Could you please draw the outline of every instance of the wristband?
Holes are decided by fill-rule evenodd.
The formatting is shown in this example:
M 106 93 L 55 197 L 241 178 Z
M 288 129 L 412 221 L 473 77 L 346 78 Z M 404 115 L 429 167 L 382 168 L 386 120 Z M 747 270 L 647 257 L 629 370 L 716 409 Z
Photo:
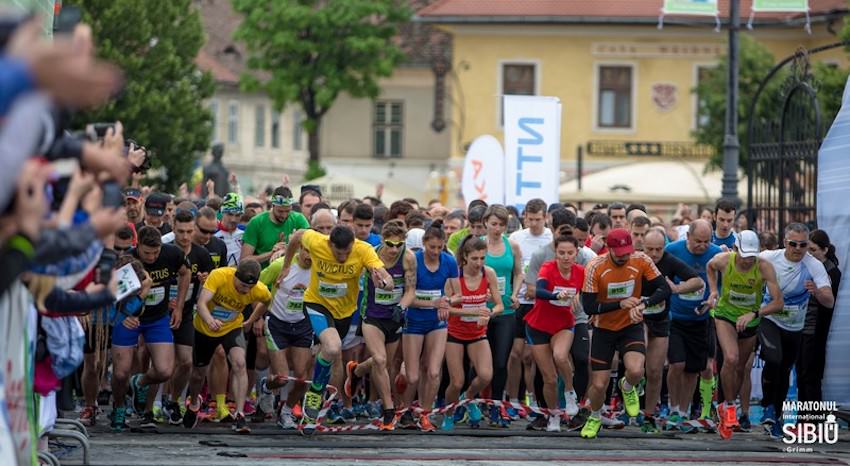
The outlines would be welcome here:
M 751 312 L 754 314 L 754 318 L 759 318 L 760 316 L 760 310 L 758 309 Z
M 19 233 L 11 237 L 7 242 L 9 248 L 17 250 L 24 254 L 30 260 L 35 254 L 34 249 L 32 243 L 30 239 L 24 235 Z

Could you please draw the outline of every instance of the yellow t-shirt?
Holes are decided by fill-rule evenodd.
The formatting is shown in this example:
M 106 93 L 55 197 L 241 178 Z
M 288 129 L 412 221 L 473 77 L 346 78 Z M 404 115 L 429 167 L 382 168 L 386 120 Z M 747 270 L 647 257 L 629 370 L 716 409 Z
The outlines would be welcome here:
M 247 294 L 238 293 L 234 285 L 234 279 L 236 268 L 232 267 L 216 268 L 210 273 L 204 284 L 204 289 L 208 290 L 213 293 L 213 297 L 208 304 L 208 309 L 214 318 L 219 319 L 223 324 L 219 331 L 214 332 L 207 327 L 197 311 L 194 316 L 193 323 L 195 329 L 205 335 L 213 337 L 219 337 L 225 335 L 233 330 L 241 327 L 243 323 L 243 316 L 242 312 L 246 306 L 258 302 L 269 303 L 271 299 L 271 294 L 266 285 L 259 281 Z
M 335 319 L 343 319 L 352 315 L 356 309 L 356 303 L 359 290 L 359 279 L 364 268 L 381 268 L 385 266 L 371 245 L 363 241 L 355 239 L 352 249 L 345 263 L 338 263 L 334 256 L 331 249 L 328 236 L 311 230 L 306 230 L 301 239 L 302 246 L 309 251 L 312 260 L 311 273 L 311 280 L 304 296 L 305 303 L 316 303 L 322 305 L 332 314 Z

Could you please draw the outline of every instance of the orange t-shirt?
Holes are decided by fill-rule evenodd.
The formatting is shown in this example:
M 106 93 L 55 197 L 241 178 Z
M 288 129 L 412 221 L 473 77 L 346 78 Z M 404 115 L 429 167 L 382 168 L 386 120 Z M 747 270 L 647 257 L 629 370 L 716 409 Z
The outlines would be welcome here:
M 598 256 L 587 264 L 584 283 L 582 292 L 597 294 L 598 302 L 603 303 L 618 302 L 629 297 L 635 297 L 640 298 L 642 279 L 649 281 L 658 277 L 660 273 L 649 256 L 641 252 L 632 253 L 628 262 L 621 266 L 616 266 L 610 259 L 609 255 Z M 628 310 L 620 309 L 615 311 L 592 316 L 592 323 L 595 327 L 615 331 L 620 330 L 632 324 Z

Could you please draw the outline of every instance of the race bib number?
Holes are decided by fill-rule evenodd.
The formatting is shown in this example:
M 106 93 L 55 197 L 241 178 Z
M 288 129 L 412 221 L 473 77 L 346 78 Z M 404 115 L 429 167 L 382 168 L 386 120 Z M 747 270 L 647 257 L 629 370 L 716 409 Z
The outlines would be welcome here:
M 666 301 L 662 301 L 662 302 L 654 305 L 646 307 L 644 311 L 644 315 L 650 315 L 659 314 L 664 312 L 666 308 Z
M 148 294 L 145 299 L 145 305 L 152 306 L 160 304 L 164 300 L 165 294 L 165 287 L 160 286 L 160 287 L 151 288 Z
M 170 288 L 169 293 L 169 300 L 175 300 L 177 296 L 178 292 L 178 287 L 175 285 Z M 189 302 L 193 293 L 194 289 L 194 283 L 190 282 L 189 287 L 185 296 L 185 302 Z
M 211 313 L 212 317 L 221 321 L 222 322 L 228 322 L 232 321 L 236 319 L 240 313 L 231 311 L 221 308 L 215 308 Z
M 319 281 L 319 293 L 321 297 L 328 298 L 339 298 L 344 297 L 347 293 L 347 283 L 329 283 Z
M 801 305 L 784 305 L 783 310 L 777 313 L 778 316 L 786 319 L 795 316 L 800 311 Z
M 289 292 L 288 297 L 287 303 L 284 311 L 288 314 L 298 314 L 303 313 L 303 290 L 299 289 L 294 289 Z
M 740 293 L 730 290 L 728 295 L 729 303 L 735 306 L 742 307 L 752 306 L 756 304 L 756 293 Z
M 399 303 L 401 299 L 403 292 L 403 288 L 396 288 L 391 291 L 387 291 L 379 288 L 375 288 L 374 299 L 376 304 L 387 305 L 394 305 Z
M 435 304 L 441 298 L 442 294 L 441 290 L 421 290 L 417 289 L 415 292 L 416 299 L 418 300 L 430 302 L 431 304 Z
M 633 280 L 629 280 L 622 282 L 613 282 L 608 284 L 607 291 L 607 297 L 610 299 L 624 299 L 632 296 L 634 291 L 635 281 Z
M 558 294 L 563 291 L 566 291 L 568 295 L 566 299 L 562 300 L 553 300 L 549 302 L 554 306 L 567 307 L 572 306 L 572 301 L 576 294 L 576 288 L 572 287 L 567 287 L 555 286 L 552 292 L 555 294 Z
M 687 293 L 683 293 L 679 294 L 679 297 L 684 300 L 691 301 L 701 301 L 703 298 L 705 290 L 704 284 L 700 289 L 693 292 Z
M 497 281 L 498 289 L 500 295 L 504 295 L 505 294 L 506 284 L 506 277 L 497 277 Z
M 480 317 L 476 315 L 465 315 L 460 317 L 460 321 L 470 323 L 479 321 Z M 481 307 L 480 305 L 476 304 L 463 304 L 462 307 L 464 309 L 477 309 Z

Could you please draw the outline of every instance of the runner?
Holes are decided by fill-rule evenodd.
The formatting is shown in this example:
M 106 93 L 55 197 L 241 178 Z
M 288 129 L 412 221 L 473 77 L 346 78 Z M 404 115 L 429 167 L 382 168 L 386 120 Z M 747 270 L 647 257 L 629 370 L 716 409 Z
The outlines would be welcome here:
M 666 300 L 644 310 L 644 321 L 647 338 L 646 368 L 645 405 L 643 422 L 641 426 L 643 432 L 652 433 L 659 431 L 656 420 L 656 407 L 660 399 L 664 366 L 667 358 L 670 327 L 668 303 Z M 664 234 L 657 229 L 651 229 L 643 239 L 645 252 L 652 260 L 659 272 L 665 277 L 672 294 L 685 294 L 700 290 L 704 286 L 696 271 L 664 249 L 666 240 Z M 656 291 L 652 284 L 644 282 L 642 292 L 643 296 L 650 296 Z M 672 281 L 678 279 L 678 285 Z
M 287 187 L 281 186 L 274 190 L 271 199 L 272 211 L 262 212 L 251 219 L 245 230 L 241 252 L 241 260 L 252 259 L 260 262 L 261 266 L 267 266 L 271 256 L 284 249 L 294 231 L 309 228 L 308 220 L 300 213 L 291 211 L 294 203 L 291 190 Z
M 464 394 L 464 399 L 472 400 L 490 383 L 493 377 L 492 357 L 487 337 L 488 322 L 503 311 L 503 304 L 499 298 L 498 279 L 495 271 L 484 263 L 488 245 L 478 237 L 469 235 L 460 243 L 458 250 L 458 257 L 460 268 L 459 282 L 462 296 L 460 306 L 451 306 L 448 322 L 448 338 L 446 346 L 446 360 L 450 377 L 450 381 L 445 393 L 446 404 L 456 403 L 466 381 L 466 372 L 464 366 L 464 356 L 467 356 L 475 375 Z M 478 429 L 482 416 L 480 408 L 475 401 L 466 405 L 470 427 Z M 454 410 L 444 413 L 442 429 L 448 431 L 453 430 L 455 421 Z M 495 297 L 492 309 L 487 307 L 488 295 Z
M 781 311 L 783 307 L 783 299 L 773 267 L 769 262 L 759 259 L 759 241 L 755 232 L 746 229 L 737 236 L 736 251 L 718 254 L 707 264 L 707 280 L 710 294 L 708 301 L 714 312 L 718 343 L 723 354 L 723 363 L 720 374 L 724 398 L 718 414 L 719 420 L 718 432 L 723 439 L 731 439 L 733 430 L 739 426 L 735 401 L 740 390 L 747 366 L 747 362 L 755 347 L 758 326 L 762 317 Z M 762 297 L 765 284 L 772 298 L 771 303 L 762 307 Z M 717 285 L 722 282 L 722 291 Z
M 311 347 L 313 343 L 313 332 L 311 324 L 304 311 L 304 293 L 310 281 L 310 270 L 312 263 L 309 253 L 305 248 L 300 248 L 287 276 L 279 280 L 284 260 L 283 256 L 275 260 L 260 274 L 260 281 L 272 290 L 273 300 L 269 315 L 266 321 L 265 336 L 270 359 L 270 375 L 261 381 L 260 386 L 262 394 L 260 405 L 263 412 L 273 412 L 274 408 L 273 404 L 262 400 L 273 400 L 272 394 L 285 384 L 290 373 L 297 379 L 284 401 L 278 414 L 278 425 L 283 429 L 296 429 L 296 421 L 291 411 L 304 395 L 311 362 Z
M 723 252 L 732 250 L 736 243 L 733 227 L 736 214 L 736 206 L 734 202 L 727 199 L 719 199 L 715 205 L 713 214 L 715 226 L 712 232 L 712 243 L 722 247 Z
M 607 207 L 607 214 L 611 221 L 611 228 L 613 229 L 620 228 L 627 229 L 629 225 L 626 214 L 627 206 L 620 202 L 614 202 Z
M 503 205 L 495 204 L 489 206 L 483 217 L 486 230 L 487 253 L 485 263 L 496 272 L 499 292 L 504 309 L 502 313 L 494 316 L 489 322 L 487 336 L 491 348 L 493 363 L 493 379 L 491 388 L 491 397 L 496 400 L 504 400 L 504 390 L 507 380 L 507 363 L 510 355 L 517 322 L 514 313 L 519 306 L 518 294 L 522 285 L 523 268 L 522 263 L 522 254 L 517 243 L 504 236 L 509 216 L 508 210 Z M 508 426 L 510 419 L 507 415 L 503 417 L 499 408 L 491 406 L 489 416 L 491 425 Z M 494 304 L 488 303 L 488 307 L 492 309 Z
M 585 245 L 593 250 L 593 252 L 599 255 L 607 253 L 606 240 L 607 235 L 612 228 L 611 218 L 607 214 L 599 213 L 592 216 L 592 218 L 589 223 L 590 225 L 590 235 L 586 240 Z
M 174 368 L 174 338 L 172 332 L 180 327 L 187 293 L 191 279 L 191 271 L 181 250 L 176 246 L 161 243 L 161 232 L 153 227 L 142 227 L 138 233 L 138 247 L 131 252 L 132 257 L 138 259 L 151 278 L 152 284 L 144 302 L 144 307 L 126 315 L 122 323 L 114 326 L 112 344 L 113 370 L 112 382 L 113 398 L 117 400 L 113 420 L 113 428 L 124 423 L 118 421 L 125 416 L 122 404 L 127 391 L 128 379 L 133 401 L 133 409 L 141 418 L 140 427 L 156 427 L 152 410 L 155 396 L 147 396 L 152 386 L 155 394 L 157 385 L 170 379 Z M 151 366 L 147 371 L 129 377 L 140 336 L 144 336 L 145 350 L 150 354 Z M 178 288 L 175 306 L 169 307 L 169 290 L 176 277 Z
M 220 210 L 221 214 L 221 220 L 218 231 L 214 232 L 216 237 L 225 242 L 227 249 L 227 262 L 221 265 L 235 266 L 239 263 L 243 242 L 244 229 L 240 228 L 239 223 L 244 212 L 243 203 L 241 197 L 236 193 L 230 193 L 226 194 L 222 202 Z
M 708 297 L 708 288 L 704 286 L 690 293 L 673 294 L 669 304 L 671 323 L 668 353 L 669 366 L 667 384 L 670 396 L 670 415 L 667 422 L 670 427 L 678 426 L 682 421 L 690 418 L 690 406 L 699 377 L 699 391 L 702 410 L 700 418 L 705 419 L 709 415 L 713 396 L 714 384 L 713 360 L 715 355 L 716 341 L 713 325 L 706 301 Z M 698 219 L 688 225 L 687 239 L 681 239 L 666 246 L 666 251 L 697 271 L 702 280 L 706 282 L 706 264 L 716 255 L 722 252 L 720 247 L 711 243 L 711 226 L 706 220 Z M 685 424 L 679 426 L 686 431 L 691 429 Z M 674 279 L 675 284 L 680 283 Z
M 822 306 L 829 308 L 834 306 L 835 301 L 830 284 L 830 280 L 823 263 L 807 253 L 809 244 L 809 228 L 801 223 L 792 223 L 786 227 L 784 234 L 785 248 L 773 251 L 762 251 L 759 258 L 773 265 L 783 297 L 784 304 L 780 312 L 766 317 L 759 325 L 760 355 L 765 362 L 762 378 L 764 416 L 761 423 L 768 429 L 772 438 L 779 439 L 784 435 L 782 431 L 783 419 L 782 403 L 787 397 L 790 371 L 799 354 L 802 332 L 805 322 L 807 304 L 812 295 Z M 772 297 L 764 296 L 764 304 L 770 304 Z
M 193 369 L 187 396 L 187 407 L 183 420 L 184 427 L 193 428 L 197 425 L 201 403 L 200 391 L 214 352 L 219 345 L 223 346 L 230 363 L 230 383 L 236 406 L 236 411 L 233 429 L 238 433 L 251 433 L 245 417 L 244 409 L 248 385 L 248 376 L 246 366 L 246 343 L 244 330 L 253 328 L 255 332 L 262 331 L 262 318 L 272 297 L 265 284 L 259 283 L 260 265 L 256 260 L 243 259 L 237 268 L 229 267 L 215 269 L 209 274 L 198 299 L 196 312 L 193 321 L 195 336 L 193 352 Z M 253 312 L 247 320 L 243 320 L 243 309 L 253 304 Z
M 312 215 L 311 222 L 311 228 L 316 231 L 322 234 L 329 235 L 336 223 L 333 213 L 327 209 L 319 209 Z
M 157 192 L 153 192 L 147 196 L 144 203 L 145 209 L 145 214 L 143 220 L 134 226 L 137 232 L 146 225 L 157 229 L 162 236 L 172 231 L 171 226 L 165 222 L 165 212 L 167 204 L 171 199 L 169 195 Z
M 637 215 L 629 224 L 629 229 L 635 250 L 640 251 L 644 251 L 644 239 L 651 226 L 651 222 L 648 217 Z M 641 212 L 636 210 L 632 212 Z
M 570 357 L 570 351 L 574 337 L 575 317 L 573 309 L 578 301 L 581 288 L 584 281 L 584 268 L 574 263 L 579 249 L 579 243 L 573 236 L 559 235 L 554 241 L 556 260 L 544 263 L 538 275 L 535 291 L 535 305 L 525 319 L 527 323 L 526 330 L 527 338 L 536 364 L 542 375 L 544 383 L 544 396 L 548 408 L 553 411 L 549 416 L 546 431 L 559 432 L 561 416 L 557 414 L 559 405 L 557 389 L 557 375 L 561 376 L 565 384 L 565 397 L 573 412 L 569 416 L 577 413 L 576 396 L 573 386 L 573 367 Z
M 585 408 L 577 416 L 579 420 L 586 419 L 580 435 L 584 438 L 595 438 L 602 424 L 601 412 L 607 386 L 609 382 L 611 365 L 616 350 L 625 363 L 626 375 L 620 379 L 619 386 L 628 416 L 633 417 L 640 413 L 640 404 L 637 387 L 644 373 L 645 336 L 642 321 L 645 308 L 659 304 L 669 296 L 670 291 L 665 280 L 648 256 L 634 250 L 629 232 L 624 229 L 614 229 L 607 235 L 606 246 L 610 249 L 609 254 L 595 258 L 588 265 L 581 294 L 584 311 L 593 316 L 594 326 L 590 354 L 592 372 L 587 397 L 590 402 L 590 412 Z M 642 282 L 644 278 L 658 288 L 652 296 L 641 298 Z
M 457 248 L 461 241 L 468 235 L 482 236 L 486 234 L 486 230 L 483 219 L 484 214 L 487 209 L 487 203 L 481 200 L 476 199 L 469 203 L 467 214 L 468 221 L 467 226 L 455 232 L 448 238 L 447 249 L 453 256 L 456 252 Z
M 425 412 L 419 416 L 418 427 L 424 431 L 434 431 L 435 429 L 428 416 L 438 391 L 445 351 L 447 335 L 447 320 L 449 315 L 450 297 L 461 296 L 458 278 L 458 267 L 454 257 L 444 250 L 446 238 L 440 221 L 436 221 L 426 231 L 423 237 L 424 250 L 416 252 L 417 266 L 415 300 L 407 311 L 403 333 L 402 347 L 407 387 L 401 398 L 407 408 L 399 420 L 399 426 L 403 428 L 413 428 L 418 425 L 410 409 L 417 391 L 420 406 Z
M 380 429 L 389 431 L 395 428 L 395 406 L 391 394 L 390 381 L 396 379 L 395 366 L 390 363 L 395 360 L 400 338 L 405 311 L 415 299 L 417 264 L 415 255 L 404 247 L 406 230 L 402 221 L 392 220 L 384 224 L 382 231 L 382 244 L 376 248 L 379 257 L 385 265 L 389 274 L 393 277 L 394 289 L 388 292 L 376 286 L 370 277 L 367 283 L 367 298 L 361 330 L 371 357 L 359 364 L 355 361 L 348 362 L 346 368 L 347 378 L 344 389 L 351 398 L 363 377 L 370 373 L 371 385 L 378 393 L 383 404 L 383 409 Z
M 330 379 L 333 363 L 341 364 L 341 336 L 349 330 L 352 316 L 358 306 L 356 300 L 359 290 L 358 282 L 363 269 L 367 269 L 375 282 L 388 292 L 394 288 L 394 283 L 372 247 L 360 240 L 356 240 L 351 229 L 337 224 L 328 236 L 309 230 L 299 230 L 292 235 L 286 253 L 281 276 L 288 277 L 288 269 L 296 251 L 302 247 L 309 252 L 312 259 L 310 282 L 304 296 L 304 309 L 310 319 L 314 333 L 321 343 L 321 350 L 317 355 L 311 384 L 305 395 L 302 420 L 303 432 L 308 434 L 312 432 L 323 403 L 326 385 Z

